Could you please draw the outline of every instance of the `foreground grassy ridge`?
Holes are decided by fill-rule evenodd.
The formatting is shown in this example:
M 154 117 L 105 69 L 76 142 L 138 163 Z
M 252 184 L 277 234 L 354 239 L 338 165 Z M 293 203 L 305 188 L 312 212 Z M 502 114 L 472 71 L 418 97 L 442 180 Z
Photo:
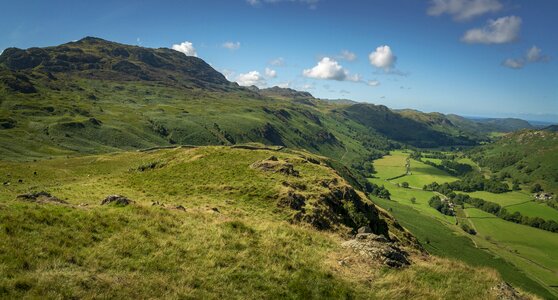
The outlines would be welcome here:
M 420 240 L 427 250 L 438 255 L 456 258 L 475 265 L 490 266 L 497 269 L 505 279 L 517 286 L 548 298 L 554 298 L 558 296 L 551 286 L 556 285 L 558 269 L 553 264 L 557 259 L 554 254 L 555 244 L 558 240 L 553 233 L 505 221 L 475 209 L 466 209 L 464 219 L 478 232 L 478 236 L 468 236 L 456 225 L 456 218 L 443 215 L 428 205 L 428 200 L 436 193 L 410 188 L 401 188 L 395 183 L 408 181 L 412 185 L 425 177 L 439 183 L 446 182 L 448 178 L 456 179 L 431 166 L 414 171 L 413 167 L 418 162 L 411 160 L 412 174 L 389 181 L 384 180 L 404 167 L 406 154 L 402 152 L 392 152 L 390 156 L 374 161 L 374 166 L 377 173 L 371 181 L 377 184 L 384 184 L 392 194 L 392 201 L 379 199 L 374 201 L 386 209 L 391 209 L 391 213 Z M 492 199 L 511 202 L 509 209 L 513 212 L 514 205 L 524 200 L 527 195 L 517 192 L 512 192 L 498 195 L 484 192 L 470 193 L 487 200 Z M 551 208 L 542 205 L 545 214 L 553 213 Z M 485 214 L 480 217 L 471 213 L 477 211 Z M 504 259 L 493 259 L 492 255 L 497 255 Z M 541 206 L 535 203 L 529 202 L 525 204 Z M 414 196 L 415 203 L 410 202 Z M 414 175 L 416 180 L 410 180 Z M 490 252 L 479 249 L 486 249 Z M 440 177 L 439 172 L 443 173 Z
M 277 205 L 277 196 L 284 188 L 282 182 L 301 183 L 340 177 L 326 166 L 305 162 L 299 155 L 272 151 L 254 151 L 221 147 L 164 150 L 146 153 L 131 152 L 66 159 L 57 159 L 23 163 L 0 162 L 1 175 L 24 180 L 2 187 L 0 197 L 0 279 L 0 297 L 149 298 L 345 298 L 445 298 L 464 299 L 475 298 L 496 299 L 496 294 L 490 289 L 501 280 L 494 272 L 440 259 L 413 255 L 414 265 L 404 270 L 388 270 L 340 247 L 341 235 L 287 222 L 292 212 Z M 301 175 L 297 177 L 251 169 L 249 165 L 271 155 L 292 162 Z M 32 203 L 14 198 L 21 192 L 45 190 L 65 200 L 70 204 Z M 125 207 L 99 205 L 101 199 L 112 193 L 125 194 L 137 202 Z M 322 188 L 308 184 L 307 195 L 318 192 Z M 185 211 L 171 208 L 179 204 L 185 207 Z M 150 205 L 155 201 L 164 202 L 166 206 Z M 346 265 L 337 264 L 338 259 L 346 259 Z

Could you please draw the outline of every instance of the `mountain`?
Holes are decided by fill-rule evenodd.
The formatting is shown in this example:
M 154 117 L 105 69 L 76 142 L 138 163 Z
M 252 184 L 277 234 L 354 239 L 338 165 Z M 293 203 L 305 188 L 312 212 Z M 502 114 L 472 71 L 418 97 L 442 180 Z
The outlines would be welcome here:
M 455 115 L 447 115 L 448 118 L 452 123 L 466 131 L 473 132 L 487 133 L 494 132 L 506 133 L 515 131 L 523 129 L 533 129 L 534 127 L 527 121 L 521 119 L 511 118 L 466 118 L 461 116 Z
M 404 118 L 384 107 L 367 104 L 338 103 L 316 99 L 309 93 L 275 87 L 267 89 L 245 88 L 229 81 L 201 59 L 166 48 L 154 49 L 125 45 L 96 38 L 88 37 L 81 40 L 53 47 L 24 49 L 7 48 L 0 57 L 0 154 L 5 158 L 22 159 L 89 153 L 97 153 L 180 144 L 205 145 L 224 145 L 253 142 L 299 148 L 340 160 L 347 166 L 361 165 L 371 157 L 377 157 L 389 149 L 400 147 L 406 144 L 431 147 L 470 144 L 475 141 L 447 132 L 439 132 L 420 122 Z

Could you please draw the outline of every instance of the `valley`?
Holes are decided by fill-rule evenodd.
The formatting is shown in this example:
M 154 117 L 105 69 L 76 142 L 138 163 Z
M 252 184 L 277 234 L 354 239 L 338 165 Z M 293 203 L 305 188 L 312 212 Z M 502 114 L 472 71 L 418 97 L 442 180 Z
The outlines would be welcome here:
M 347 100 L 329 100 L 287 87 L 240 86 L 198 57 L 166 48 L 151 48 L 123 44 L 94 37 L 87 37 L 60 45 L 29 49 L 6 48 L 0 56 L 0 238 L 0 247 L 0 298 L 177 298 L 410 299 L 553 299 L 558 297 L 558 226 L 558 164 L 558 133 L 552 127 L 536 128 L 526 121 L 511 118 L 475 120 L 452 114 L 430 113 Z M 551 199 L 535 200 L 533 193 L 547 193 Z
M 467 204 L 460 214 L 457 210 L 457 216 L 444 215 L 429 205 L 428 200 L 438 193 L 430 191 L 424 191 L 419 186 L 435 182 L 441 183 L 454 181 L 459 179 L 431 166 L 411 159 L 411 174 L 392 179 L 394 174 L 405 174 L 405 163 L 411 152 L 393 151 L 389 155 L 373 162 L 376 173 L 370 181 L 379 185 L 386 185 L 391 193 L 391 200 L 380 199 L 378 204 L 393 213 L 420 241 L 430 252 L 441 253 L 463 261 L 497 268 L 505 278 L 526 289 L 539 290 L 544 286 L 545 292 L 555 295 L 554 287 L 558 278 L 558 266 L 554 265 L 558 258 L 555 251 L 558 240 L 553 233 L 506 221 Z M 544 204 L 536 203 L 528 191 L 522 190 L 498 194 L 480 191 L 467 194 L 497 203 L 511 211 L 518 211 L 527 216 L 533 216 L 554 220 L 558 211 Z M 466 251 L 483 252 L 494 258 L 485 261 L 477 260 L 479 253 L 467 258 Z M 459 226 L 464 222 L 476 231 L 475 235 L 466 234 Z M 450 251 L 455 245 L 454 239 L 467 239 L 471 241 L 460 243 L 460 251 Z M 439 234 L 447 230 L 451 238 L 447 237 L 440 239 Z M 405 188 L 400 185 L 404 182 L 409 182 L 409 187 Z M 407 210 L 414 211 L 414 217 L 409 216 Z M 425 230 L 427 223 L 431 224 L 429 231 Z M 429 160 L 437 164 L 441 161 Z

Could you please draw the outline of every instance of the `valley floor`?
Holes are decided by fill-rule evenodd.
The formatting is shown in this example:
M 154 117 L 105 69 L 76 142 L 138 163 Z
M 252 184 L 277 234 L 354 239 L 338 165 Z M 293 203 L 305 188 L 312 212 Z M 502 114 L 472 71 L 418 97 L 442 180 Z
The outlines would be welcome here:
M 377 204 L 388 210 L 417 237 L 429 252 L 458 259 L 474 265 L 488 266 L 497 269 L 505 280 L 523 289 L 548 298 L 558 298 L 558 264 L 558 234 L 506 221 L 473 207 L 468 207 L 455 217 L 444 215 L 428 205 L 428 200 L 437 193 L 421 190 L 422 186 L 435 181 L 439 183 L 450 182 L 458 179 L 434 167 L 415 160 L 411 160 L 411 175 L 403 176 L 392 179 L 396 174 L 405 174 L 405 161 L 409 154 L 402 151 L 393 151 L 390 155 L 375 161 L 376 178 L 370 179 L 373 183 L 386 186 L 392 194 L 391 200 L 374 199 Z M 482 192 L 474 192 L 469 195 L 500 204 L 510 211 L 520 211 L 523 215 L 544 217 L 555 220 L 557 211 L 542 204 L 535 203 L 526 191 L 497 194 Z M 477 231 L 476 235 L 467 234 L 459 226 L 463 221 Z M 404 188 L 399 185 L 408 181 L 410 188 Z M 414 196 L 415 203 L 410 202 Z

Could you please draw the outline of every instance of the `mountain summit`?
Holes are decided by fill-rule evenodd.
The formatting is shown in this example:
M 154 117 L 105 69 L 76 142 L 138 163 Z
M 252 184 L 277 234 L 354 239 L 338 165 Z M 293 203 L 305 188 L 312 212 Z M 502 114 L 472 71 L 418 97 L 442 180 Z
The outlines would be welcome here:
M 13 71 L 22 71 L 37 70 L 47 72 L 55 76 L 62 73 L 89 78 L 108 80 L 129 81 L 157 81 L 171 86 L 198 87 L 209 89 L 230 90 L 238 87 L 238 85 L 230 82 L 222 75 L 201 59 L 167 48 L 152 49 L 116 43 L 93 37 L 87 37 L 77 41 L 64 44 L 59 46 L 43 48 L 30 48 L 25 50 L 16 48 L 8 48 L 0 56 L 0 64 Z

